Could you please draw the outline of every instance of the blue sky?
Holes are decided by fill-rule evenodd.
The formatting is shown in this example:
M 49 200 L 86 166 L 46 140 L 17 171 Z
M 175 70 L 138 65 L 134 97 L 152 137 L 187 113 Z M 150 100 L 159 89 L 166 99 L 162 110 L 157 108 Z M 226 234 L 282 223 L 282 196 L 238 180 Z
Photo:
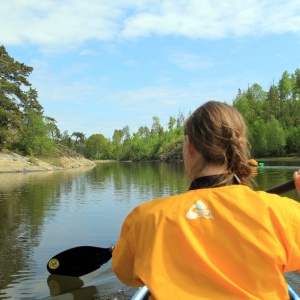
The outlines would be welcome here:
M 112 137 L 114 130 L 129 126 L 131 134 L 137 131 L 140 126 L 151 127 L 154 115 L 158 117 L 162 126 L 167 127 L 170 116 L 177 117 L 180 112 L 185 116 L 203 103 L 212 99 L 231 103 L 237 94 L 238 89 L 244 90 L 256 82 L 266 91 L 273 82 L 277 84 L 283 72 L 294 73 L 300 66 L 300 0 L 267 0 L 222 0 L 112 0 L 25 0 L 0 0 L 0 42 L 14 59 L 35 68 L 28 79 L 39 94 L 39 101 L 44 108 L 44 115 L 55 118 L 58 127 L 62 132 L 66 130 L 71 134 L 75 131 L 83 132 L 87 137 L 98 132 L 108 138 Z

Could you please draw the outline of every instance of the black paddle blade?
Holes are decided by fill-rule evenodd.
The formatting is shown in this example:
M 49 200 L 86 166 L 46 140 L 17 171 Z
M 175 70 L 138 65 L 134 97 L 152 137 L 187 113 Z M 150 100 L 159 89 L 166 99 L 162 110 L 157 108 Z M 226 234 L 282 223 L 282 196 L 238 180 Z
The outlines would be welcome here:
M 47 269 L 50 274 L 69 276 L 79 277 L 94 271 L 102 266 L 101 265 L 107 262 L 111 259 L 112 255 L 112 248 L 103 248 L 88 246 L 82 246 L 78 247 L 72 248 L 62 252 L 51 258 L 47 264 Z

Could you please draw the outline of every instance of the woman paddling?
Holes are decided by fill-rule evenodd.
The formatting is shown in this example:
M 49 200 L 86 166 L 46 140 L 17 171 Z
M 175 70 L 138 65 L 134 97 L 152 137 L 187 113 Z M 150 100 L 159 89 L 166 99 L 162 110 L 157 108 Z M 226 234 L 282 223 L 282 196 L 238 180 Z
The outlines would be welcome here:
M 251 170 L 246 161 L 250 158 L 244 120 L 237 110 L 230 106 L 220 102 L 210 101 L 199 107 L 187 120 L 184 127 L 184 138 L 183 155 L 185 168 L 191 180 L 190 189 L 183 194 L 152 200 L 137 207 L 129 214 L 124 222 L 119 240 L 112 253 L 113 257 L 112 266 L 115 273 L 122 282 L 130 286 L 147 286 L 151 293 L 150 299 L 164 300 L 175 299 L 189 300 L 198 299 L 289 299 L 287 288 L 283 273 L 300 269 L 300 204 L 294 200 L 260 191 L 253 191 L 249 185 Z M 295 185 L 300 189 L 300 172 L 294 172 Z

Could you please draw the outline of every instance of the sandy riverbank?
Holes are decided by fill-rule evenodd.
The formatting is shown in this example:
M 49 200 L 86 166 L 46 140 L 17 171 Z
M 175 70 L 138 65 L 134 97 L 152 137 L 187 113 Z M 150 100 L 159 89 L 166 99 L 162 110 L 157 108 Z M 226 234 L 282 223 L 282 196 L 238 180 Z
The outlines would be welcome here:
M 52 171 L 56 171 L 61 170 L 81 167 L 86 166 L 94 166 L 95 163 L 79 155 L 75 157 L 68 156 L 64 156 L 56 159 L 57 161 L 57 165 L 53 165 L 49 163 L 36 158 L 33 159 L 28 157 L 25 157 L 7 150 L 2 150 L 0 153 L 0 173 L 24 173 L 29 172 Z

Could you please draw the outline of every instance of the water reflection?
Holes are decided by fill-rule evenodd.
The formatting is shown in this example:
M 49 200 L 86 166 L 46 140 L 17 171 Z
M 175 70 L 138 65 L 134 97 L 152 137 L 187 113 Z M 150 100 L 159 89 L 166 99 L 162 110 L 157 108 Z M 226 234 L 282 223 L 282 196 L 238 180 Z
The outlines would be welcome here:
M 83 281 L 77 278 L 72 277 L 60 276 L 56 276 L 50 275 L 48 278 L 48 284 L 51 296 L 44 299 L 70 300 L 68 299 L 79 300 L 92 300 L 96 299 L 117 300 L 129 300 L 132 295 L 134 294 L 135 290 L 131 288 L 126 287 L 116 280 L 116 279 L 112 274 L 111 269 L 106 269 L 105 271 L 101 270 L 101 276 L 95 276 L 94 281 L 96 284 L 92 285 L 91 283 L 87 286 L 83 286 Z
M 108 263 L 99 270 L 74 281 L 50 277 L 46 270 L 46 264 L 49 258 L 60 252 L 73 247 L 86 245 L 107 247 L 116 242 L 123 220 L 132 208 L 141 203 L 159 197 L 177 194 L 187 190 L 190 182 L 185 173 L 182 163 L 171 164 L 161 163 L 108 163 L 85 168 L 75 169 L 58 172 L 49 172 L 18 174 L 0 174 L 0 299 L 30 299 L 55 298 L 58 294 L 71 295 L 80 299 L 128 299 L 133 290 L 121 284 L 114 276 Z M 299 167 L 295 166 L 269 166 L 256 168 L 255 178 L 256 184 L 255 189 L 266 189 L 291 179 L 293 172 Z M 297 200 L 297 195 L 294 190 L 287 194 Z
M 68 183 L 74 178 L 85 172 L 87 168 L 82 168 L 75 171 L 71 170 L 63 172 L 46 172 L 19 174 L 0 174 L 0 247 L 1 251 L 0 262 L 1 269 L 0 274 L 0 287 L 1 291 L 0 296 L 10 297 L 13 299 L 21 299 L 27 295 L 28 291 L 28 287 L 22 284 L 24 279 L 31 281 L 28 286 L 36 284 L 36 274 L 35 270 L 41 267 L 35 265 L 36 262 L 33 256 L 34 249 L 39 247 L 42 238 L 44 226 L 48 219 L 55 216 L 55 208 L 59 206 L 61 195 L 67 192 Z M 20 288 L 21 295 L 15 296 L 15 292 L 8 287 L 14 287 L 17 284 Z M 28 297 L 33 299 L 29 293 Z M 8 286 L 7 293 L 5 290 Z
M 47 279 L 47 283 L 50 291 L 50 295 L 53 296 L 61 295 L 62 294 L 79 289 L 80 288 L 84 285 L 84 283 L 80 278 L 68 276 L 53 275 L 49 275 Z

